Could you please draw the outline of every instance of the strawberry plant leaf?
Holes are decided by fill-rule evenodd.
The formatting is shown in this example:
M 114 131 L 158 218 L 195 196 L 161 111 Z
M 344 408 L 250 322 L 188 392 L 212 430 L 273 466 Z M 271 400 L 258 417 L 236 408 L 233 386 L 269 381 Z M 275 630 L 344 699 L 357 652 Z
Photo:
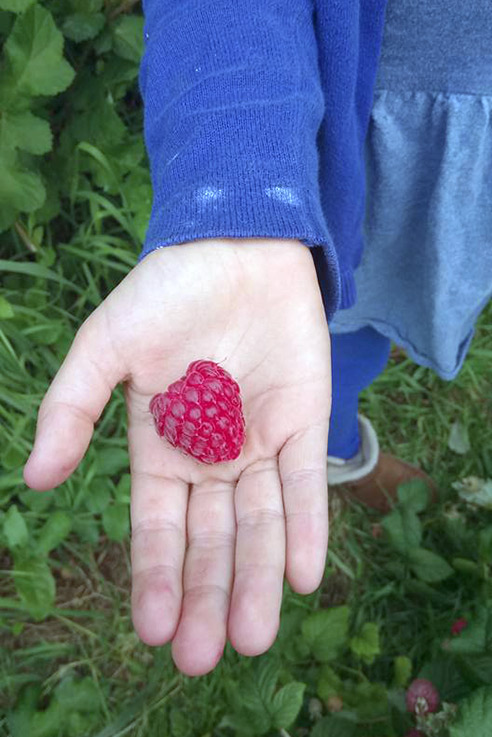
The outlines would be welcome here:
M 112 29 L 113 35 L 113 48 L 115 53 L 122 58 L 139 64 L 143 51 L 143 16 L 129 15 L 131 16 L 122 17 L 116 22 Z
M 273 696 L 278 679 L 280 668 L 279 664 L 276 659 L 270 658 L 266 658 L 260 662 L 257 677 L 259 691 L 264 702 L 266 703 L 270 702 Z
M 387 715 L 389 710 L 388 693 L 383 684 L 364 681 L 349 689 L 344 690 L 343 695 L 343 703 L 356 711 L 358 719 L 362 721 L 376 720 Z
M 109 539 L 115 541 L 119 542 L 125 539 L 129 533 L 129 512 L 128 505 L 118 504 L 114 504 L 106 508 L 103 513 L 102 518 L 103 527 Z
M 425 482 L 420 479 L 414 479 L 399 485 L 397 492 L 399 502 L 407 508 L 417 513 L 424 511 L 428 507 L 430 497 L 428 488 Z
M 88 676 L 81 679 L 76 679 L 72 677 L 68 677 L 60 682 L 55 691 L 55 697 L 64 710 L 68 712 L 77 711 L 92 711 L 98 708 L 100 701 L 100 694 L 92 678 Z
M 42 620 L 49 614 L 54 604 L 56 587 L 54 578 L 47 563 L 38 557 L 33 557 L 25 553 L 20 553 L 15 556 L 14 570 L 13 568 L 15 588 L 28 612 L 35 620 Z
M 77 536 L 84 542 L 94 545 L 98 544 L 100 533 L 100 526 L 97 521 L 97 520 L 89 516 L 90 517 L 76 517 L 73 521 L 73 529 Z
M 7 545 L 11 550 L 17 547 L 23 547 L 28 543 L 29 535 L 26 523 L 22 515 L 15 504 L 12 504 L 9 508 L 5 515 L 3 522 L 3 532 L 7 541 Z
M 62 27 L 63 33 L 66 37 L 76 42 L 80 42 L 95 38 L 105 25 L 105 18 L 102 13 L 78 12 L 70 15 L 66 16 Z
M 485 737 L 489 737 L 492 732 L 492 687 L 484 687 L 477 690 L 462 702 L 460 704 L 456 722 L 450 726 L 450 737 Z
M 348 630 L 349 610 L 348 606 L 339 606 L 314 612 L 307 617 L 302 624 L 302 635 L 311 652 L 319 662 L 328 662 L 337 656 L 341 648 L 346 646 Z
M 357 728 L 355 723 L 347 719 L 337 715 L 323 717 L 316 725 L 309 735 L 312 737 L 355 737 Z
M 456 662 L 448 656 L 433 660 L 420 669 L 417 677 L 429 680 L 435 685 L 443 701 L 454 702 L 458 701 L 470 693 L 470 685 L 465 679 L 460 669 L 456 667 Z
M 328 665 L 324 664 L 320 671 L 317 687 L 317 694 L 322 701 L 327 701 L 330 697 L 339 695 L 342 687 L 342 682 L 340 678 L 332 668 Z
M 492 655 L 485 654 L 462 657 L 461 665 L 466 675 L 471 676 L 472 682 L 478 682 L 482 685 L 492 685 Z
M 126 471 L 129 466 L 129 462 L 128 453 L 125 449 L 117 447 L 108 447 L 98 451 L 98 452 L 94 466 L 94 476 L 113 476 L 124 470 Z
M 36 0 L 0 0 L 0 9 L 17 13 L 21 13 L 25 11 Z
M 282 687 L 275 695 L 273 699 L 271 708 L 272 712 L 273 727 L 279 729 L 285 729 L 291 726 L 298 714 L 302 705 L 304 692 L 307 684 L 299 682 L 292 682 Z
M 0 148 L 19 148 L 30 153 L 40 155 L 50 151 L 52 146 L 52 135 L 48 122 L 34 115 L 30 111 L 16 112 L 4 111 L 0 119 Z
M 391 545 L 399 552 L 405 556 L 412 549 L 419 547 L 422 537 L 422 530 L 420 521 L 414 510 L 402 505 L 402 508 L 397 508 L 385 516 L 382 521 L 382 526 Z
M 454 574 L 453 568 L 448 564 L 446 560 L 437 554 L 429 550 L 422 548 L 416 548 L 408 551 L 408 555 L 411 568 L 418 578 L 427 583 L 432 583 L 442 581 Z
M 0 167 L 2 174 L 0 181 L 0 200 L 2 204 L 2 212 L 5 208 L 5 215 L 6 221 L 10 220 L 8 213 L 15 221 L 16 211 L 32 212 L 43 205 L 46 194 L 44 186 L 38 174 L 33 172 L 21 169 L 13 152 L 5 156 L 5 151 L 0 151 Z
M 407 656 L 397 656 L 394 660 L 394 673 L 393 682 L 395 686 L 401 688 L 405 687 L 411 678 L 413 666 L 412 667 L 412 662 Z
M 369 622 L 363 625 L 359 633 L 350 640 L 350 647 L 352 652 L 357 656 L 369 663 L 373 662 L 376 655 L 380 654 L 379 633 L 378 624 Z
M 72 519 L 65 511 L 57 510 L 50 515 L 40 531 L 36 547 L 38 552 L 42 555 L 48 555 L 49 552 L 54 549 L 67 537 L 71 530 L 72 526 Z
M 6 57 L 10 65 L 10 71 L 16 86 L 17 93 L 33 96 L 40 95 L 54 95 L 66 89 L 72 81 L 74 76 L 74 70 L 63 57 L 63 36 L 56 26 L 52 16 L 48 10 L 36 4 L 30 7 L 23 15 L 19 16 L 5 45 L 4 49 Z

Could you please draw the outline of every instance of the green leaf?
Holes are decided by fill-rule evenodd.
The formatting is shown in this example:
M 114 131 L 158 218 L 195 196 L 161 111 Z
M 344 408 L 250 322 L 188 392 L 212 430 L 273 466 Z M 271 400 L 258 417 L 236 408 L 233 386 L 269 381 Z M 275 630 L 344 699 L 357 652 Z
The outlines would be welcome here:
M 84 496 L 84 505 L 88 510 L 94 514 L 98 514 L 103 512 L 108 507 L 111 502 L 112 496 L 112 491 L 111 482 L 107 479 L 101 479 L 99 483 L 95 482 L 91 483 L 91 488 L 87 490 Z
M 115 541 L 121 541 L 127 537 L 129 533 L 129 510 L 127 505 L 119 504 L 115 504 L 106 508 L 103 513 L 102 518 L 103 527 L 109 539 Z
M 457 702 L 470 693 L 470 685 L 464 678 L 460 668 L 456 667 L 456 663 L 447 656 L 432 661 L 424 666 L 417 675 L 417 677 L 429 680 L 435 685 L 443 701 L 452 702 Z
M 71 530 L 72 526 L 72 518 L 65 512 L 58 510 L 53 512 L 40 530 L 37 545 L 38 552 L 42 555 L 47 555 L 50 551 L 54 549 L 67 537 Z
M 360 721 L 376 720 L 383 717 L 388 714 L 389 710 L 388 694 L 386 689 L 383 684 L 364 681 L 349 690 L 344 691 L 343 696 L 344 704 L 355 710 Z
M 113 48 L 115 53 L 122 58 L 131 61 L 139 63 L 143 52 L 143 30 L 144 20 L 142 16 L 132 15 L 120 17 L 113 26 Z
M 455 723 L 450 726 L 450 737 L 489 737 L 492 733 L 492 688 L 488 687 L 484 687 L 477 690 L 466 699 L 460 703 L 458 714 Z
M 21 13 L 25 11 L 36 0 L 0 0 L 0 9 L 17 13 Z
M 492 686 L 492 655 L 484 654 L 479 655 L 466 656 L 462 659 L 461 663 L 466 674 L 472 676 L 472 682 L 478 682 L 482 685 Z
M 72 677 L 65 678 L 57 687 L 55 691 L 56 698 L 65 711 L 69 712 L 74 711 L 90 711 L 97 710 L 100 706 L 100 697 L 98 689 L 92 678 L 88 676 L 81 679 L 76 679 Z
M 394 673 L 393 682 L 396 687 L 403 688 L 407 685 L 411 677 L 413 668 L 411 660 L 405 656 L 398 656 L 394 658 Z
M 98 452 L 94 468 L 95 476 L 112 476 L 117 475 L 120 471 L 127 470 L 129 466 L 129 462 L 128 453 L 126 449 L 115 447 L 107 447 Z
M 14 311 L 12 306 L 4 297 L 0 295 L 0 320 L 7 319 L 11 319 L 14 315 Z
M 259 665 L 257 675 L 258 688 L 262 699 L 266 703 L 270 702 L 273 696 L 279 675 L 280 667 L 278 661 L 270 656 L 262 660 Z
M 40 155 L 50 151 L 52 147 L 52 135 L 48 122 L 34 115 L 30 111 L 18 112 L 12 112 L 4 111 L 0 119 L 0 147 L 12 148 L 16 147 L 33 154 Z
M 422 537 L 422 530 L 420 521 L 415 512 L 415 511 L 403 505 L 401 508 L 397 508 L 383 518 L 382 525 L 392 546 L 399 552 L 406 556 L 411 549 L 419 547 Z
M 412 510 L 417 513 L 424 511 L 428 507 L 430 496 L 427 484 L 422 479 L 414 479 L 399 485 L 397 492 L 399 502 L 410 510 Z
M 444 558 L 429 550 L 422 548 L 416 548 L 408 552 L 411 567 L 418 578 L 428 583 L 443 581 L 454 573 L 453 569 Z
M 101 13 L 92 14 L 89 12 L 79 12 L 66 16 L 62 28 L 65 36 L 76 42 L 81 42 L 93 38 L 98 35 L 105 23 L 105 16 Z
M 357 728 L 355 723 L 339 715 L 325 716 L 319 721 L 310 733 L 311 737 L 355 737 Z
M 467 428 L 461 421 L 455 421 L 451 427 L 448 442 L 448 447 L 457 454 L 463 455 L 469 452 L 471 447 Z
M 103 6 L 103 0 L 70 0 L 70 6 L 73 12 L 78 13 L 78 12 L 95 13 L 99 12 Z
M 118 502 L 127 504 L 130 503 L 131 493 L 131 475 L 127 473 L 121 475 L 121 477 L 116 487 L 116 492 L 115 497 Z
M 252 668 L 244 674 L 239 683 L 233 682 L 227 685 L 228 698 L 235 713 L 226 715 L 221 721 L 221 727 L 230 727 L 242 734 L 254 736 L 264 734 L 271 729 L 272 720 L 270 712 L 261 695 L 257 678 L 258 668 Z
M 12 210 L 17 210 L 25 212 L 31 212 L 37 209 L 43 205 L 46 194 L 44 186 L 39 176 L 33 172 L 21 169 L 12 156 L 5 156 L 5 151 L 0 152 L 0 169 L 2 172 L 0 179 L 0 201 L 3 207 Z
M 379 633 L 378 624 L 369 622 L 363 625 L 358 635 L 357 635 L 350 640 L 350 646 L 353 653 L 369 663 L 372 663 L 376 655 L 380 654 Z
M 73 531 L 81 540 L 95 546 L 98 543 L 100 535 L 100 528 L 97 520 L 91 517 L 87 518 L 82 518 L 76 517 L 73 521 Z
M 291 682 L 282 687 L 274 696 L 272 704 L 272 713 L 273 727 L 277 729 L 285 729 L 291 726 L 297 717 L 302 705 L 304 692 L 307 684 L 299 682 Z
M 28 543 L 29 535 L 26 523 L 23 517 L 14 503 L 9 508 L 5 515 L 3 522 L 3 532 L 6 538 L 9 549 L 25 546 Z
M 50 612 L 54 604 L 56 585 L 50 569 L 44 560 L 26 555 L 15 555 L 14 576 L 14 581 L 16 589 L 25 607 L 32 617 L 38 620 L 44 619 Z
M 63 57 L 63 35 L 56 27 L 51 14 L 44 8 L 36 4 L 32 6 L 22 15 L 18 17 L 4 48 L 6 57 L 10 64 L 11 73 L 16 84 L 17 92 L 32 95 L 54 95 L 66 89 L 74 79 L 74 70 Z
M 327 701 L 330 697 L 339 695 L 342 687 L 342 682 L 340 678 L 333 669 L 329 665 L 324 664 L 321 669 L 319 676 L 317 687 L 317 694 L 322 701 Z
M 302 634 L 312 653 L 319 662 L 327 662 L 334 659 L 338 654 L 341 648 L 346 645 L 348 630 L 349 608 L 345 606 L 340 606 L 314 612 L 307 617 L 302 624 Z

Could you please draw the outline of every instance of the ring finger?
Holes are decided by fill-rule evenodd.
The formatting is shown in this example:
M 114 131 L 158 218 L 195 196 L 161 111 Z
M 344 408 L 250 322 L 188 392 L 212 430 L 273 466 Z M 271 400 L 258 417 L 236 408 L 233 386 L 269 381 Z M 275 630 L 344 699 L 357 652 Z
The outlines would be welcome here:
M 188 510 L 188 538 L 189 544 L 186 554 L 183 585 L 184 593 L 182 613 L 177 632 L 172 644 L 173 659 L 180 670 L 190 676 L 202 675 L 212 670 L 221 658 L 227 637 L 227 622 L 233 575 L 235 535 L 234 492 L 235 484 L 214 479 L 210 479 L 192 487 Z

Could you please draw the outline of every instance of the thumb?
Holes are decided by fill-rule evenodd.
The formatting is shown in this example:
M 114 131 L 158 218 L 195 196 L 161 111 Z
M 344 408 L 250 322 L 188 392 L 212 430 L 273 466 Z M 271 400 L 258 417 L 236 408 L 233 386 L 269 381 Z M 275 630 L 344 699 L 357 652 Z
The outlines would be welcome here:
M 33 449 L 24 468 L 24 480 L 29 487 L 41 491 L 49 490 L 65 481 L 80 463 L 90 442 L 94 427 L 110 397 L 113 389 L 124 377 L 124 373 L 111 342 L 103 304 L 85 322 L 78 331 L 67 355 L 43 399 L 38 412 L 35 441 Z

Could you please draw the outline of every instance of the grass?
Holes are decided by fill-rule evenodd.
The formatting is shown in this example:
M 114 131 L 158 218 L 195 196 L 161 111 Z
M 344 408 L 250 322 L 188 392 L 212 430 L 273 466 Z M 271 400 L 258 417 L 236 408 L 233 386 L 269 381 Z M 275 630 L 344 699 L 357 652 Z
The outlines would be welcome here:
M 0 495 L 4 512 L 15 502 L 35 539 L 54 510 L 67 510 L 74 520 L 73 532 L 56 546 L 48 558 L 56 583 L 56 605 L 47 618 L 36 622 L 19 603 L 13 588 L 12 557 L 6 546 L 0 554 L 0 736 L 10 735 L 6 713 L 16 705 L 22 686 L 37 683 L 42 691 L 39 709 L 47 707 L 59 682 L 66 676 L 88 677 L 95 689 L 90 726 L 76 734 L 141 737 L 227 735 L 235 732 L 219 725 L 230 704 L 228 684 L 240 682 L 253 663 L 228 647 L 216 671 L 199 679 L 189 679 L 175 670 L 168 645 L 154 650 L 140 643 L 133 630 L 130 613 L 130 554 L 127 534 L 120 542 L 109 540 L 102 521 L 107 505 L 127 502 L 125 410 L 122 391 L 119 387 L 96 430 L 94 441 L 79 469 L 59 490 L 39 496 L 23 487 L 20 471 L 31 446 L 37 406 L 69 345 L 75 329 L 135 262 L 136 246 L 125 245 L 127 216 L 123 210 L 116 219 L 113 204 L 100 195 L 89 198 L 88 192 L 80 207 L 91 208 L 67 225 L 71 242 L 56 245 L 48 227 L 34 260 L 17 233 L 7 243 L 7 258 L 2 262 L 4 298 L 12 305 L 14 316 L 0 321 Z M 412 589 L 395 572 L 394 552 L 374 537 L 378 519 L 355 505 L 344 505 L 333 495 L 331 539 L 325 581 L 315 594 L 302 598 L 285 587 L 281 634 L 272 650 L 282 663 L 281 678 L 286 682 L 293 676 L 307 686 L 302 712 L 289 733 L 298 737 L 310 734 L 309 698 L 315 697 L 318 672 L 312 658 L 299 654 L 289 632 L 302 615 L 327 607 L 350 603 L 355 628 L 367 621 L 380 623 L 384 650 L 371 670 L 371 679 L 390 682 L 394 656 L 410 656 L 416 668 L 440 648 L 442 635 L 477 595 L 479 583 L 462 579 L 447 586 Z M 429 370 L 415 365 L 395 348 L 386 370 L 362 396 L 361 411 L 371 418 L 377 430 L 382 448 L 426 468 L 444 492 L 441 504 L 422 518 L 427 537 L 445 559 L 456 555 L 454 538 L 441 523 L 456 513 L 471 527 L 477 513 L 460 505 L 451 483 L 466 476 L 492 477 L 492 308 L 491 304 L 482 315 L 464 368 L 454 382 L 444 382 Z M 450 428 L 457 419 L 467 429 L 471 449 L 462 456 L 448 448 Z M 383 735 L 376 726 L 365 734 Z

